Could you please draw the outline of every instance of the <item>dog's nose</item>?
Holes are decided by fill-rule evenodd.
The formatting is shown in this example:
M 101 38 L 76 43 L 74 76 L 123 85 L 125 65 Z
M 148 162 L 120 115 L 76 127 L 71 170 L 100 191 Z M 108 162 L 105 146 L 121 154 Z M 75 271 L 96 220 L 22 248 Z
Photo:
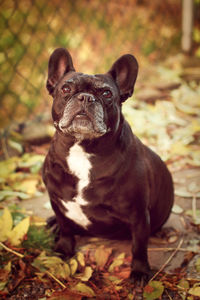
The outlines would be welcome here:
M 86 102 L 95 102 L 95 98 L 92 94 L 86 93 L 80 93 L 77 98 L 78 98 L 78 100 Z

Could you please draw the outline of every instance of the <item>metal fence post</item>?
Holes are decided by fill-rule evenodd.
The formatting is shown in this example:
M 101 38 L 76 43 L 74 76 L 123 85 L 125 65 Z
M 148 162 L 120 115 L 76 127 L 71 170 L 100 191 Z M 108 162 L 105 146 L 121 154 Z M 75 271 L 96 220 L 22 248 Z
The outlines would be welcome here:
M 182 3 L 182 49 L 183 51 L 188 53 L 191 51 L 192 47 L 192 35 L 193 27 L 194 11 L 193 0 L 183 0 Z

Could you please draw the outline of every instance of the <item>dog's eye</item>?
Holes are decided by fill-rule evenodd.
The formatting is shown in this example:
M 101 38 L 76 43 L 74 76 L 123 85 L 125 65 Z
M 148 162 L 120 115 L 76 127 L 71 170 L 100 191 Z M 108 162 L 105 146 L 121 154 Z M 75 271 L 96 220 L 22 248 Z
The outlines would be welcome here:
M 105 90 L 102 95 L 106 98 L 111 98 L 112 96 L 112 94 L 110 90 Z
M 62 86 L 62 91 L 65 95 L 66 94 L 71 92 L 71 88 L 67 85 L 66 84 Z

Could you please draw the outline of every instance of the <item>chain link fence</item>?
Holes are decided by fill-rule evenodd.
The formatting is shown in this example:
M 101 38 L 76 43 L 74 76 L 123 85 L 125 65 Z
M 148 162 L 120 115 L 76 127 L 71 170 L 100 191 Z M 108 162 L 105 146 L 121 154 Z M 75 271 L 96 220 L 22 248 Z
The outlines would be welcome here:
M 150 61 L 160 59 L 170 52 L 176 51 L 180 47 L 181 27 L 181 0 L 170 0 L 164 1 L 156 0 L 151 3 L 146 0 L 100 0 L 26 0 L 2 0 L 0 4 L 0 28 L 1 32 L 0 45 L 0 69 L 1 75 L 0 88 L 1 92 L 0 103 L 1 107 L 0 114 L 0 127 L 5 127 L 15 120 L 21 122 L 35 114 L 44 112 L 49 106 L 49 97 L 45 88 L 49 55 L 57 47 L 66 47 L 71 52 L 75 66 L 81 71 L 90 73 L 104 72 L 110 67 L 114 60 L 124 53 L 134 53 L 139 60 L 139 64 L 143 64 L 146 58 Z

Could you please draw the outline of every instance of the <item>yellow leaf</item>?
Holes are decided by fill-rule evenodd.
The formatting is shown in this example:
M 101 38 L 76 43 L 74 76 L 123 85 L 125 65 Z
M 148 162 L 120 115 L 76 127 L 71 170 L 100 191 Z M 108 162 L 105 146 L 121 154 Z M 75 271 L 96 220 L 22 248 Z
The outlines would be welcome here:
M 191 125 L 193 134 L 194 133 L 196 133 L 200 131 L 200 124 L 199 120 L 192 120 L 192 124 Z
M 181 142 L 178 141 L 176 142 L 175 143 L 171 145 L 171 153 L 173 154 L 180 155 L 184 155 L 182 156 L 189 154 L 190 151 L 188 147 L 181 143 Z
M 26 192 L 27 194 L 31 195 L 31 196 L 35 194 L 37 190 L 38 179 L 36 178 L 32 178 L 30 179 L 26 179 L 24 180 L 20 183 L 16 183 L 14 186 L 14 188 L 18 191 Z
M 77 258 L 77 260 L 82 267 L 86 266 L 85 265 L 85 262 L 83 253 L 82 252 L 78 252 L 76 256 Z
M 112 276 L 108 276 L 107 278 L 116 285 L 120 284 L 121 283 L 123 279 L 119 279 L 118 277 Z
M 106 248 L 103 246 L 102 246 L 98 248 L 97 249 L 95 252 L 95 259 L 98 267 L 103 268 L 105 265 L 112 251 L 112 249 L 110 248 Z
M 94 297 L 95 295 L 94 291 L 89 287 L 86 285 L 80 282 L 71 290 L 73 290 L 83 293 L 87 294 L 89 297 L 92 296 Z
M 86 266 L 86 267 L 83 274 L 82 273 L 80 277 L 81 281 L 87 281 L 91 278 L 93 271 L 91 267 L 90 266 Z
M 6 178 L 13 172 L 14 172 L 17 166 L 17 161 L 18 163 L 19 158 L 15 157 L 12 157 L 7 160 L 1 161 L 0 164 L 0 177 Z
M 70 259 L 69 263 L 72 277 L 76 272 L 78 267 L 78 263 L 74 258 Z
M 64 262 L 61 258 L 54 256 L 47 256 L 45 252 L 43 252 L 35 259 L 34 264 L 34 266 L 38 268 L 42 271 L 44 271 L 44 269 L 48 269 L 52 274 L 58 278 L 63 278 L 65 279 L 69 277 L 71 272 L 70 273 L 70 268 L 68 264 Z
M 125 253 L 121 253 L 121 254 L 117 256 L 109 267 L 108 271 L 111 272 L 113 272 L 115 267 L 117 267 L 123 264 L 125 256 Z
M 7 240 L 8 236 L 12 229 L 13 223 L 12 217 L 10 211 L 9 212 L 8 208 L 4 208 L 4 212 L 2 216 L 0 218 L 0 241 L 3 242 L 6 240 Z
M 189 289 L 188 293 L 194 296 L 199 296 L 200 298 L 200 286 L 194 285 L 193 287 Z
M 9 272 L 11 272 L 11 261 L 10 261 L 5 265 L 4 270 L 5 270 Z
M 193 166 L 198 166 L 199 168 L 200 162 L 200 151 L 198 150 L 195 150 L 191 151 L 190 155 L 192 159 L 190 159 L 189 163 Z
M 34 165 L 39 162 L 43 163 L 44 159 L 45 159 L 44 155 L 34 155 L 27 153 L 25 154 L 24 154 L 22 158 L 19 162 L 19 167 L 30 167 Z
M 8 144 L 9 146 L 17 151 L 17 153 L 21 154 L 23 152 L 23 148 L 21 144 L 13 140 L 9 139 L 8 140 Z
M 56 276 L 58 278 L 62 278 L 66 279 L 69 278 L 70 274 L 70 268 L 68 264 L 63 262 L 61 263 L 63 264 L 56 265 L 56 264 L 50 268 L 50 272 Z
M 189 282 L 183 278 L 179 281 L 178 288 L 180 285 L 180 287 L 185 289 L 189 289 Z
M 45 219 L 41 217 L 37 216 L 31 216 L 31 224 L 39 227 L 40 226 L 45 226 L 47 224 Z
M 15 227 L 9 234 L 9 239 L 12 245 L 16 246 L 19 245 L 24 236 L 28 231 L 30 223 L 30 217 L 28 217 L 24 219 L 19 223 L 15 226 Z

